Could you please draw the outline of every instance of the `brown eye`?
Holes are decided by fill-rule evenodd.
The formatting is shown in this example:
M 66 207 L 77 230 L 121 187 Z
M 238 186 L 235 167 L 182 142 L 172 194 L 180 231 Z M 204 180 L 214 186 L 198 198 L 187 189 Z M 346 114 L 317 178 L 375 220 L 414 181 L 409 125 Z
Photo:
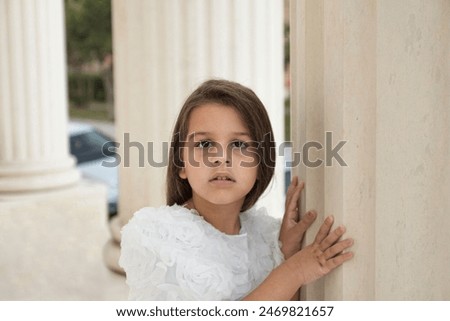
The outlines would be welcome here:
M 207 140 L 203 140 L 203 141 L 198 142 L 195 144 L 195 148 L 196 147 L 204 149 L 204 148 L 208 148 L 212 147 L 212 143 L 211 142 Z
M 248 147 L 248 144 L 246 142 L 242 141 L 234 141 L 231 143 L 231 147 L 234 148 L 240 149 L 244 149 Z

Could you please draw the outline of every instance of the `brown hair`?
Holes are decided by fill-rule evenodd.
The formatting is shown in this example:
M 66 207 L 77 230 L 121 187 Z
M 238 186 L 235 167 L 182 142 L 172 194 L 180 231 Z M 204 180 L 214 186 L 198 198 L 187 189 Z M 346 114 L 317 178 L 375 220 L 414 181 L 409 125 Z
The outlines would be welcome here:
M 242 118 L 243 122 L 247 125 L 253 140 L 257 142 L 257 152 L 259 159 L 257 178 L 254 186 L 245 198 L 241 211 L 245 211 L 255 204 L 269 184 L 274 174 L 275 160 L 275 146 L 274 137 L 271 125 L 266 109 L 260 100 L 252 90 L 237 83 L 224 80 L 208 80 L 202 84 L 188 97 L 179 113 L 174 129 L 172 137 L 167 175 L 167 186 L 166 197 L 167 205 L 184 204 L 192 197 L 192 190 L 187 180 L 180 177 L 179 172 L 184 166 L 181 153 L 183 144 L 187 137 L 190 114 L 194 108 L 210 103 L 216 103 L 234 108 Z

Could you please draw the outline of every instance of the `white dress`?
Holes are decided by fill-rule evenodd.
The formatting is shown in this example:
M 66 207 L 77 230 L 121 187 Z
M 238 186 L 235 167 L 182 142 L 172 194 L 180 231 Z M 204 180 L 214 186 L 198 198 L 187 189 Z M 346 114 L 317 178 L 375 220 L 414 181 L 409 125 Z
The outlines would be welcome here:
M 264 208 L 249 210 L 240 214 L 241 228 L 239 235 L 228 235 L 219 231 L 192 210 L 176 205 L 157 208 L 144 208 L 135 213 L 134 216 L 122 230 L 121 253 L 119 263 L 125 270 L 130 291 L 129 300 L 239 300 L 256 288 L 283 259 L 278 240 L 280 221 L 267 215 Z

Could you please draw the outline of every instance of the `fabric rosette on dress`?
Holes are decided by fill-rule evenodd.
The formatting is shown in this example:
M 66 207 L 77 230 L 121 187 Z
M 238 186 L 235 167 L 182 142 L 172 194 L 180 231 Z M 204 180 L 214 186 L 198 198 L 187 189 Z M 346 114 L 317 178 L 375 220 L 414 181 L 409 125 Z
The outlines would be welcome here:
M 175 205 L 156 208 L 144 208 L 138 211 L 122 230 L 122 254 L 119 262 L 127 274 L 127 282 L 130 288 L 129 298 L 133 300 L 239 300 L 261 283 L 274 267 L 281 263 L 282 257 L 278 242 L 279 221 L 267 215 L 264 209 L 250 210 L 241 214 L 241 232 L 237 235 L 228 235 L 220 232 L 193 211 L 180 206 Z

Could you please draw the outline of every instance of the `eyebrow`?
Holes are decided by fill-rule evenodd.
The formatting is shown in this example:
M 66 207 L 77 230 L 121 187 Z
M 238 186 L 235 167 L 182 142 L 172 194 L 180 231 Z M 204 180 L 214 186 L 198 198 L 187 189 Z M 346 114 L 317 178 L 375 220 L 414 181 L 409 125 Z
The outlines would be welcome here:
M 188 140 L 193 137 L 197 135 L 200 136 L 208 136 L 212 134 L 209 132 L 195 132 L 195 131 L 193 132 L 187 136 L 187 138 Z M 250 138 L 252 136 L 247 132 L 231 132 L 232 136 L 246 136 Z

